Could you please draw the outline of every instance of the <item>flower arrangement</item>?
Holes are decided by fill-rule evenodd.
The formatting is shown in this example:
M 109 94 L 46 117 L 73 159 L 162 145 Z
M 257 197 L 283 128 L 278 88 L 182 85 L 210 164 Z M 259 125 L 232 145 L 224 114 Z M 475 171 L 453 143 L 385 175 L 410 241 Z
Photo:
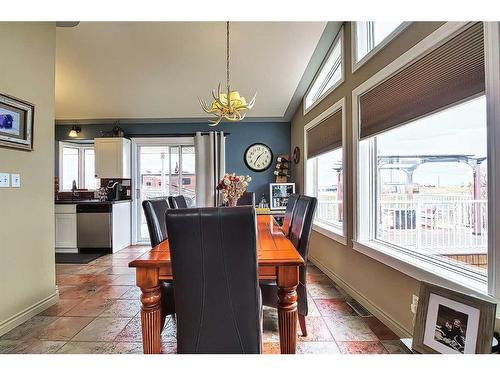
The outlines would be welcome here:
M 250 176 L 236 176 L 234 173 L 230 174 L 226 173 L 223 177 L 219 182 L 216 189 L 223 192 L 223 199 L 224 203 L 228 203 L 229 206 L 236 206 L 237 201 L 243 194 L 247 189 L 248 185 L 252 180 Z

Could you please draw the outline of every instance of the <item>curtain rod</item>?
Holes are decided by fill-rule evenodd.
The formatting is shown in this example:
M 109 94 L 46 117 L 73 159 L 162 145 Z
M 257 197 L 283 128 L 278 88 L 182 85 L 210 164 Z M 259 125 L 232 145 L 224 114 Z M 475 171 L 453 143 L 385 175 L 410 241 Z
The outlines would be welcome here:
M 125 133 L 125 137 L 131 138 L 138 137 L 146 138 L 151 137 L 189 137 L 189 136 L 193 137 L 196 135 L 196 131 L 191 133 L 172 133 L 164 134 L 166 133 L 161 134 L 151 133 L 144 134 L 140 133 L 129 134 Z M 209 132 L 200 132 L 201 135 L 209 135 Z M 224 136 L 228 136 L 232 133 L 225 133 L 224 131 Z

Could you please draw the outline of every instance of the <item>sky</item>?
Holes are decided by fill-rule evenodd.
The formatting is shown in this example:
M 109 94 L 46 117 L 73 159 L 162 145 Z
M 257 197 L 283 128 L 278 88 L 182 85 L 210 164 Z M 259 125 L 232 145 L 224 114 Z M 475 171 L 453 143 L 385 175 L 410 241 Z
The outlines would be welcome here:
M 377 143 L 378 155 L 441 155 L 445 154 L 468 155 L 475 157 L 486 157 L 487 152 L 486 119 L 486 100 L 484 96 L 419 120 L 377 136 Z M 472 181 L 472 168 L 465 164 L 453 163 L 435 163 L 418 166 L 414 174 L 414 183 L 438 185 L 438 176 L 440 186 L 467 184 Z M 487 169 L 483 168 L 485 174 Z

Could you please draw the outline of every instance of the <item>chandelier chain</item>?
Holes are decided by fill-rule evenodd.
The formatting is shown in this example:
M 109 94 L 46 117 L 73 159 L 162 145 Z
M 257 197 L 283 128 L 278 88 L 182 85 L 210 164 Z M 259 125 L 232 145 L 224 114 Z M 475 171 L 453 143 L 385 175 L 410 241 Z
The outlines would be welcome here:
M 230 38 L 229 21 L 227 21 L 226 26 L 226 76 L 226 80 L 227 88 L 229 91 L 230 85 Z

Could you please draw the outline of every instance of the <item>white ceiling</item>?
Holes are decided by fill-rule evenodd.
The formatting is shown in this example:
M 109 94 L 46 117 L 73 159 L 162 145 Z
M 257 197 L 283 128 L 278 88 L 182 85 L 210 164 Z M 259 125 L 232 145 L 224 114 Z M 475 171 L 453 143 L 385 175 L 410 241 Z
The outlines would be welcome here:
M 132 119 L 155 118 L 161 119 L 206 117 L 198 103 L 197 96 L 209 101 L 212 89 L 225 82 L 225 22 L 83 22 L 73 28 L 57 28 L 56 61 L 56 119 L 109 119 L 113 118 Z M 326 22 L 233 22 L 231 26 L 231 85 L 249 100 L 258 91 L 256 103 L 248 117 L 282 117 L 288 106 L 326 25 Z

